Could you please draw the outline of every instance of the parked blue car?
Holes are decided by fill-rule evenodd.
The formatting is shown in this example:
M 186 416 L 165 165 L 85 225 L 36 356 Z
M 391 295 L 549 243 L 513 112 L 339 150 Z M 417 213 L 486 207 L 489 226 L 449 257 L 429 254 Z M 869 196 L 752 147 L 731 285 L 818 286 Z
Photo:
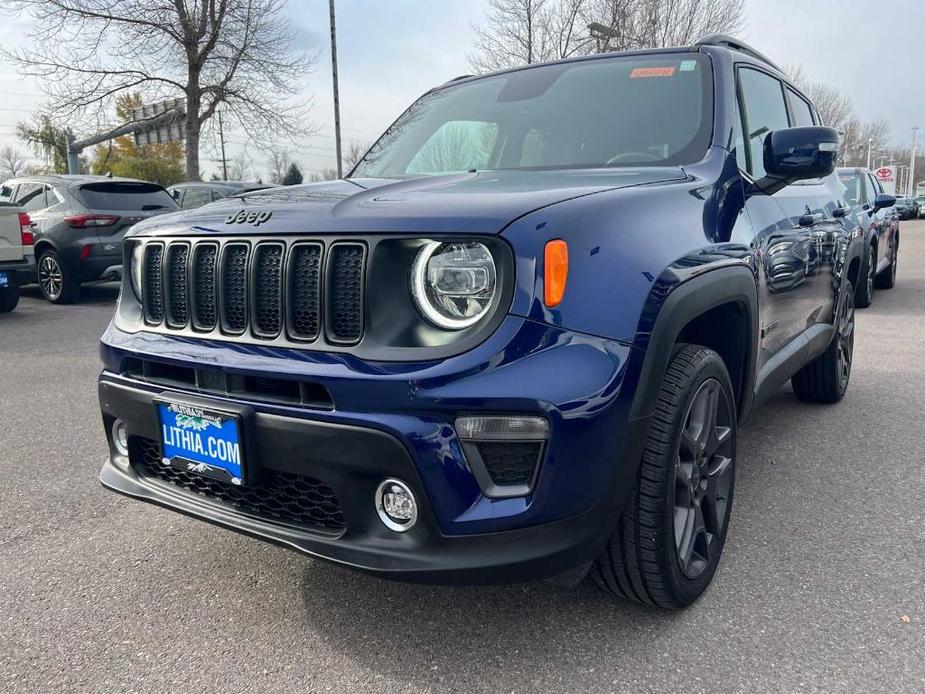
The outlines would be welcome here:
M 871 305 L 875 288 L 888 289 L 894 287 L 897 271 L 899 240 L 899 224 L 891 209 L 895 204 L 896 198 L 883 192 L 881 184 L 869 170 L 855 167 L 839 167 L 838 172 L 839 179 L 846 188 L 845 199 L 857 218 L 857 222 L 863 231 L 863 251 L 859 279 L 855 286 L 855 305 L 863 309 Z
M 683 607 L 698 598 L 714 575 L 727 534 L 735 480 L 737 429 L 759 403 L 788 380 L 802 400 L 840 401 L 849 383 L 854 335 L 854 291 L 862 261 L 860 230 L 849 213 L 835 169 L 839 140 L 803 93 L 774 65 L 746 45 L 720 35 L 688 48 L 599 55 L 454 80 L 423 95 L 391 126 L 345 180 L 248 194 L 138 224 L 125 244 L 126 277 L 114 318 L 102 339 L 99 397 L 110 450 L 100 481 L 112 490 L 382 577 L 463 584 L 591 575 L 614 595 L 664 607 Z

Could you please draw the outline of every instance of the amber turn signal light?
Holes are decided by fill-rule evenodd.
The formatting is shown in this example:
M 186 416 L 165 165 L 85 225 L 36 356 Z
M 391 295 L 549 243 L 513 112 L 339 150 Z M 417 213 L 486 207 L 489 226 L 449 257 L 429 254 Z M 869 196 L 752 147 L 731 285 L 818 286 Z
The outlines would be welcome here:
M 568 273 L 568 249 L 567 244 L 564 240 L 558 239 L 546 242 L 544 258 L 544 302 L 547 307 L 555 307 L 561 303 L 565 291 Z

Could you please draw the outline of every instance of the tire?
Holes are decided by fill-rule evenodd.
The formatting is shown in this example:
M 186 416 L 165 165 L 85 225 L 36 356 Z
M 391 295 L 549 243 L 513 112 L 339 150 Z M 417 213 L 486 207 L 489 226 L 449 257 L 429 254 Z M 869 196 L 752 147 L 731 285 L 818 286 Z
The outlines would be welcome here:
M 856 308 L 868 308 L 872 303 L 876 277 L 877 256 L 875 247 L 872 243 L 868 248 L 865 263 L 863 276 L 858 277 L 858 285 L 855 289 L 854 300 Z
M 18 304 L 20 296 L 19 287 L 15 285 L 1 289 L 0 290 L 0 313 L 7 313 L 13 311 Z
M 48 250 L 41 254 L 37 262 L 37 273 L 40 289 L 45 299 L 56 304 L 67 304 L 75 302 L 79 298 L 80 290 L 80 284 L 63 262 L 56 251 Z
M 663 379 L 644 448 L 639 472 L 614 532 L 592 568 L 592 576 L 603 589 L 617 597 L 664 608 L 681 608 L 694 602 L 707 588 L 716 570 L 725 540 L 731 510 L 735 476 L 736 422 L 735 403 L 729 375 L 721 358 L 714 351 L 695 345 L 679 345 Z
M 880 289 L 890 289 L 895 286 L 897 273 L 898 259 L 898 246 L 894 239 L 894 244 L 892 248 L 892 255 L 889 267 L 879 274 L 876 278 L 876 287 Z
M 831 342 L 824 352 L 805 366 L 791 378 L 791 384 L 795 393 L 800 400 L 811 402 L 834 403 L 842 399 L 848 387 L 853 356 L 854 332 L 854 293 L 849 282 L 838 308 L 836 331 Z

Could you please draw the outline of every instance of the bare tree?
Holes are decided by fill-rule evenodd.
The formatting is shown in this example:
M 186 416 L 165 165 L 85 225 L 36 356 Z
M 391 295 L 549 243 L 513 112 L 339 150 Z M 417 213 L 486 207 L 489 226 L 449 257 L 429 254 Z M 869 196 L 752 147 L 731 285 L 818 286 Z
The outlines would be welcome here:
M 611 38 L 594 47 L 599 51 L 622 50 L 690 45 L 707 35 L 716 33 L 735 34 L 741 31 L 744 25 L 745 13 L 744 0 L 587 0 L 583 16 L 589 22 L 593 21 L 604 26 Z
M 802 66 L 786 66 L 785 70 L 790 76 L 794 83 L 802 89 L 815 105 L 823 124 L 838 129 L 842 129 L 853 114 L 853 105 L 851 99 L 845 94 L 833 86 L 809 80 Z
M 147 101 L 170 97 L 185 96 L 187 116 L 185 122 L 187 178 L 198 179 L 200 134 L 221 104 L 252 139 L 269 134 L 294 137 L 305 132 L 305 107 L 287 104 L 286 99 L 302 90 L 303 77 L 316 58 L 293 50 L 294 28 L 283 12 L 285 0 L 177 0 L 158 2 L 143 0 L 5 0 L 6 9 L 29 12 L 34 22 L 22 49 L 2 51 L 26 76 L 35 77 L 46 92 L 52 113 L 71 122 L 78 118 L 98 126 L 111 110 L 113 97 L 128 90 L 143 92 Z
M 591 53 L 655 47 L 690 45 L 709 33 L 738 33 L 744 26 L 744 0 L 489 0 L 488 20 L 485 25 L 475 26 L 475 50 L 469 57 L 470 64 L 478 73 Z M 601 25 L 605 38 L 592 38 L 587 28 L 592 23 Z
M 489 0 L 488 20 L 485 25 L 472 26 L 475 33 L 475 51 L 467 57 L 471 65 L 476 72 L 486 72 L 567 57 L 585 52 L 590 44 L 590 37 L 581 24 L 582 12 L 587 0 Z
M 276 184 L 281 184 L 290 166 L 294 161 L 291 151 L 285 147 L 271 146 L 268 148 L 267 165 L 269 172 L 269 181 Z
M 889 134 L 889 126 L 886 120 L 882 119 L 865 122 L 860 120 L 857 116 L 852 115 L 840 124 L 842 139 L 839 161 L 842 165 L 863 167 L 867 165 L 867 154 L 869 149 L 872 155 L 871 167 L 875 167 L 880 154 L 886 151 Z M 887 159 L 891 159 L 888 153 Z
M 370 143 L 363 143 L 355 141 L 352 141 L 349 146 L 343 160 L 343 167 L 345 171 L 349 171 L 353 169 L 360 160 L 370 148 Z
M 230 159 L 228 166 L 228 172 L 229 180 L 238 181 L 246 181 L 253 178 L 253 169 L 251 159 L 246 149 L 243 149 Z
M 0 149 L 0 172 L 4 178 L 14 178 L 26 172 L 26 161 L 20 151 L 11 145 L 6 145 Z

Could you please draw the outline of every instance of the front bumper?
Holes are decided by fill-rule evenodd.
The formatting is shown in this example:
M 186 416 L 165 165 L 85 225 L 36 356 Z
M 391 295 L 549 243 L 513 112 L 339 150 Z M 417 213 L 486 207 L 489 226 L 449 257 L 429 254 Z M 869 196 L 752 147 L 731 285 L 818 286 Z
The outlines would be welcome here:
M 106 368 L 100 380 L 100 400 L 107 433 L 116 416 L 125 422 L 130 436 L 159 441 L 159 426 L 153 401 L 155 397 L 204 398 L 189 387 L 151 383 L 125 374 L 125 363 L 142 358 L 169 364 L 194 364 L 230 374 L 236 372 L 311 379 L 331 393 L 332 405 L 326 409 L 240 397 L 202 399 L 203 405 L 228 403 L 247 408 L 257 444 L 248 448 L 248 464 L 260 470 L 308 475 L 329 485 L 339 500 L 346 523 L 337 534 L 273 521 L 138 473 L 110 444 L 111 454 L 101 473 L 101 482 L 110 489 L 317 556 L 380 575 L 422 581 L 476 583 L 536 579 L 570 570 L 594 559 L 608 537 L 636 473 L 647 419 L 627 421 L 632 393 L 622 387 L 634 348 L 511 316 L 479 349 L 435 364 L 366 363 L 347 356 L 187 340 L 146 333 L 128 334 L 111 327 L 104 336 L 101 351 Z M 552 429 L 531 494 L 515 498 L 487 498 L 481 491 L 452 427 L 456 417 L 461 413 L 542 413 Z M 374 490 L 387 477 L 398 477 L 411 487 L 420 505 L 419 523 L 403 535 L 386 529 L 374 511 Z

